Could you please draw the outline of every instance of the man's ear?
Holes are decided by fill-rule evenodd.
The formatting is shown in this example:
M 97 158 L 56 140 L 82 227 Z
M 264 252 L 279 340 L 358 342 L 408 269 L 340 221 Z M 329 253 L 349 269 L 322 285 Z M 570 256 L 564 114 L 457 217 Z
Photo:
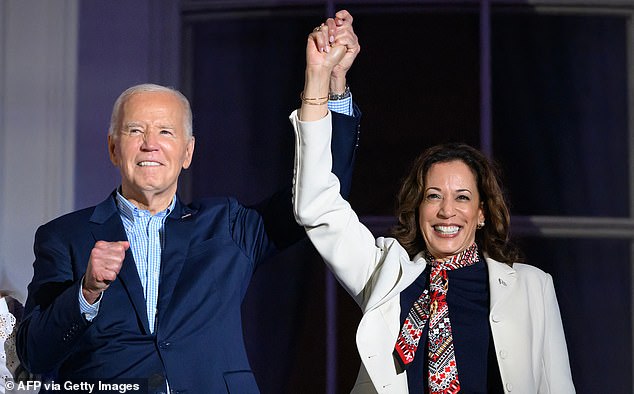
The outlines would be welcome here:
M 113 135 L 109 134 L 107 140 L 109 156 L 111 161 L 115 167 L 119 167 L 119 161 L 118 157 L 116 153 L 116 137 Z
M 193 157 L 194 150 L 195 146 L 195 137 L 191 136 L 187 144 L 186 149 L 186 156 L 182 167 L 183 169 L 187 169 L 191 164 Z

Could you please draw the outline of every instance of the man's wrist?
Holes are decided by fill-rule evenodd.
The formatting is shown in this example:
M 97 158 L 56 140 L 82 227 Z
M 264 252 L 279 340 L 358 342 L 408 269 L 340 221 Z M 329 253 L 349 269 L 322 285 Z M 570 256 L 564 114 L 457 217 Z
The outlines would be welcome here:
M 85 301 L 92 305 L 99 301 L 102 293 L 102 291 L 96 291 L 88 289 L 85 286 L 85 275 L 82 279 L 81 283 L 81 287 L 80 287 L 82 295 Z
M 333 72 L 330 76 L 329 88 L 329 92 L 335 94 L 343 94 L 347 86 L 347 81 L 345 73 L 341 75 L 336 74 Z
M 86 297 L 85 289 L 83 287 L 83 277 L 80 284 L 79 295 L 78 294 L 80 311 L 82 315 L 87 321 L 91 321 L 95 318 L 98 313 L 100 302 L 103 294 L 102 291 L 94 302 L 89 302 Z
M 346 85 L 342 93 L 334 92 L 329 92 L 329 100 L 333 101 L 345 99 L 350 97 L 351 95 L 350 89 L 348 85 Z

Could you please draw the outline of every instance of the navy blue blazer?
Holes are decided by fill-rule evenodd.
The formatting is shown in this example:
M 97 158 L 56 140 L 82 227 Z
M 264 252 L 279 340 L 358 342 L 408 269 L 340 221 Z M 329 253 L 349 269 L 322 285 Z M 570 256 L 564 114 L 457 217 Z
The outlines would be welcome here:
M 140 378 L 148 381 L 151 393 L 165 392 L 165 379 L 174 393 L 258 393 L 258 388 L 249 364 L 244 344 L 241 317 L 241 305 L 253 273 L 261 261 L 305 236 L 305 232 L 293 219 L 290 188 L 254 207 L 245 207 L 232 198 L 207 199 L 186 205 L 179 200 L 165 222 L 165 244 L 163 249 L 155 331 L 150 333 L 142 287 L 131 252 L 128 250 L 118 277 L 103 294 L 98 315 L 91 323 L 80 314 L 78 299 L 81 279 L 85 272 L 90 253 L 97 240 L 113 241 L 126 240 L 126 234 L 115 202 L 114 193 L 99 205 L 62 216 L 40 227 L 35 234 L 34 277 L 29 286 L 24 319 L 19 327 L 17 343 L 20 360 L 31 372 L 40 374 L 55 373 L 57 382 L 66 380 L 97 379 L 104 382 L 119 379 Z M 355 117 L 333 114 L 333 168 L 348 190 L 358 135 L 359 113 L 355 107 Z

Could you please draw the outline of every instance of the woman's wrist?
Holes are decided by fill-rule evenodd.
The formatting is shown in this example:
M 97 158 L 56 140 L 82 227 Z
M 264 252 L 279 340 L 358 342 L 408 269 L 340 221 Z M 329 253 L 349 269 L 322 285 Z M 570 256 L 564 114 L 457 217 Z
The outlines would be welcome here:
M 326 95 L 328 93 L 330 84 L 330 72 L 327 68 L 321 67 L 312 67 L 314 68 L 307 67 L 305 74 L 305 81 L 304 90 L 309 89 L 314 90 L 312 89 L 325 90 Z M 318 91 L 313 93 L 319 93 Z
M 311 98 L 328 97 L 330 80 L 329 76 L 330 75 L 323 71 L 308 70 L 307 68 L 306 72 L 305 81 L 303 92 L 303 97 L 307 98 Z
M 300 95 L 302 103 L 298 118 L 303 121 L 313 121 L 323 118 L 327 113 L 327 107 L 329 91 L 330 75 L 323 67 L 318 69 L 307 67 L 306 71 L 304 89 Z

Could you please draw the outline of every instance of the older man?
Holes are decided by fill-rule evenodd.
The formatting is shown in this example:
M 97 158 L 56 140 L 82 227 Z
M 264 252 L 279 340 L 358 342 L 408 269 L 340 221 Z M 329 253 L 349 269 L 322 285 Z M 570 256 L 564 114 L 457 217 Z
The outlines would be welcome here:
M 65 215 L 39 227 L 35 237 L 34 277 L 30 285 L 24 320 L 18 332 L 18 352 L 26 367 L 33 373 L 56 373 L 56 381 L 115 382 L 130 378 L 141 379 L 151 393 L 171 392 L 176 393 L 250 393 L 258 391 L 244 348 L 240 307 L 253 272 L 265 258 L 302 237 L 304 231 L 293 222 L 290 194 L 275 197 L 255 207 L 246 207 L 231 198 L 208 199 L 185 205 L 176 195 L 179 172 L 190 165 L 195 146 L 189 103 L 180 92 L 157 85 L 139 85 L 124 91 L 115 103 L 108 138 L 110 158 L 121 174 L 121 184 L 102 204 Z M 358 117 L 351 113 L 336 115 L 334 123 L 337 149 L 333 148 L 338 164 L 335 169 L 343 180 L 348 179 L 357 137 Z M 350 49 L 332 76 L 331 86 L 344 90 L 346 73 L 358 52 L 358 43 L 352 29 L 352 17 L 343 10 L 326 22 L 336 33 L 333 38 Z M 335 97 L 352 111 L 351 99 L 344 94 Z

